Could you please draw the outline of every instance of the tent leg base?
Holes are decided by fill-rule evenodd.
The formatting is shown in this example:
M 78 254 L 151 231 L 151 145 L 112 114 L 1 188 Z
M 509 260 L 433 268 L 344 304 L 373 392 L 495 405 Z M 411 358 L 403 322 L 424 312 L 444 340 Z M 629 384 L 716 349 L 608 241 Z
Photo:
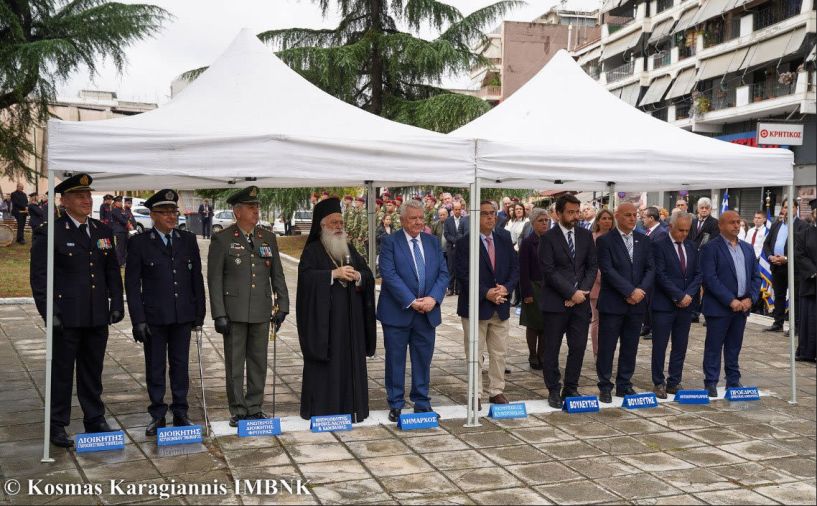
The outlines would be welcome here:
M 789 400 L 791 401 L 787 401 L 789 405 L 796 406 L 800 405 L 799 404 L 799 402 L 794 400 Z
M 474 428 L 483 426 L 478 422 L 475 422 L 473 423 L 465 423 L 463 426 L 463 427 L 468 428 Z
M 43 463 L 54 463 L 55 461 L 55 459 L 48 457 L 50 458 L 42 458 L 40 462 Z

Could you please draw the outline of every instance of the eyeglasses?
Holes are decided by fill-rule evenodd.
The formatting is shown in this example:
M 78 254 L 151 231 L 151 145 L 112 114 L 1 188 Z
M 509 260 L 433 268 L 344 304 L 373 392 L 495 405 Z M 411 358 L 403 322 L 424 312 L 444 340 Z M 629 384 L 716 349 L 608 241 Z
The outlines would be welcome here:
M 176 210 L 153 210 L 152 213 L 155 213 L 162 216 L 174 216 L 178 217 L 180 214 L 180 212 Z

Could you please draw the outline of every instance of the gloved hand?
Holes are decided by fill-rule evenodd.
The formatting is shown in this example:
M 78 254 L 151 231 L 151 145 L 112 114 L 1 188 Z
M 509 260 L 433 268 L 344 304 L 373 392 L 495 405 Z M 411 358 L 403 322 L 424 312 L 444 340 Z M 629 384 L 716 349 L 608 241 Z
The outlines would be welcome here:
M 230 335 L 230 320 L 226 317 L 222 316 L 215 319 L 214 322 L 216 332 L 225 336 Z
M 151 337 L 151 333 L 149 328 L 147 324 L 143 322 L 134 325 L 133 330 L 133 337 L 135 342 L 140 343 L 144 343 L 147 339 Z
M 272 315 L 270 320 L 274 325 L 275 332 L 278 332 L 286 317 L 288 313 L 280 311 L 273 316 Z
M 62 322 L 60 318 L 57 314 L 53 314 L 53 323 L 52 321 L 53 328 L 53 332 L 55 333 L 62 332 L 63 328 L 63 326 Z
M 123 320 L 124 316 L 123 312 L 121 312 L 117 310 L 114 310 L 110 312 L 109 317 L 109 324 L 113 325 L 114 324 L 118 323 Z

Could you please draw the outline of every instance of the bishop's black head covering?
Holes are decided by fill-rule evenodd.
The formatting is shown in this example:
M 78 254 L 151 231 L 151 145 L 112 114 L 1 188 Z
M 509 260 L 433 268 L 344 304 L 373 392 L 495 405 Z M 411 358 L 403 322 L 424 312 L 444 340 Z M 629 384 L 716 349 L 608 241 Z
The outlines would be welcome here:
M 336 213 L 342 213 L 340 201 L 338 198 L 334 197 L 322 200 L 316 204 L 313 210 L 311 230 L 307 240 L 307 244 L 320 239 L 321 229 L 320 225 L 322 220 L 329 215 Z

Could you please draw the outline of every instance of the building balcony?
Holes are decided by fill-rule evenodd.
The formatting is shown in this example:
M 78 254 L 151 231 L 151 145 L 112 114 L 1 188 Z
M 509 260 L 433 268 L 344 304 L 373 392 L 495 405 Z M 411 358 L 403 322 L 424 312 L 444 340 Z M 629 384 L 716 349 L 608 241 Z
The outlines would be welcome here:
M 634 60 L 612 69 L 605 72 L 606 76 L 606 81 L 608 84 L 623 80 L 633 76 L 635 68 L 635 60 Z
M 663 52 L 656 54 L 651 57 L 651 70 L 657 69 L 672 64 L 672 51 L 663 51 Z
M 502 96 L 502 86 L 483 86 L 478 92 L 477 96 L 485 100 L 500 100 Z

